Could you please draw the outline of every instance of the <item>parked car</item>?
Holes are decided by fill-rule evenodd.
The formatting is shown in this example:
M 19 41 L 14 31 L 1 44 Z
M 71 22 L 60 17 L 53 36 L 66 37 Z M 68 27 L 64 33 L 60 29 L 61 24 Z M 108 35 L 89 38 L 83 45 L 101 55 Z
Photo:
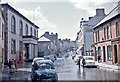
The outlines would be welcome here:
M 90 56 L 83 56 L 83 57 L 85 60 L 85 65 L 83 66 L 98 66 L 96 65 L 95 64 L 94 57 Z M 80 62 L 82 66 L 82 59 Z
M 52 81 L 50 82 L 57 81 L 58 80 L 58 76 L 55 70 L 55 68 L 53 62 L 50 60 L 39 60 L 41 61 L 36 61 L 34 65 L 34 67 L 32 67 L 31 78 L 33 80 L 47 81 Z
M 74 59 L 74 61 L 76 64 L 81 57 L 82 59 L 82 56 L 80 55 L 76 55 Z
M 34 58 L 32 64 L 33 67 L 34 63 L 35 62 L 38 60 L 44 60 L 44 58 L 42 57 L 37 57 L 39 58 Z
M 57 61 L 57 57 L 54 55 L 47 55 L 49 56 L 44 56 L 45 61 L 46 60 L 50 60 L 54 62 L 56 59 Z

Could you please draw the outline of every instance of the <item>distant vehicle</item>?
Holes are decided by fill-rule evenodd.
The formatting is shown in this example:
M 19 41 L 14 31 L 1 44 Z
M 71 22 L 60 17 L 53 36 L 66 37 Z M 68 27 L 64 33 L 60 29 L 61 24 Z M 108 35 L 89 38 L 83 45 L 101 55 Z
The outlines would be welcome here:
M 76 55 L 72 55 L 72 59 L 74 60 L 75 56 Z
M 39 60 L 41 61 L 36 61 L 33 68 L 32 67 L 31 78 L 33 80 L 47 81 L 52 81 L 50 82 L 57 81 L 58 80 L 58 76 L 55 70 L 55 68 L 53 62 L 50 60 Z
M 57 61 L 57 57 L 54 55 L 47 55 L 49 56 L 44 56 L 45 61 L 46 60 L 50 60 L 54 62 L 56 59 Z
M 97 66 L 95 64 L 94 57 L 90 56 L 83 56 L 85 60 L 85 65 L 83 66 Z M 82 66 L 82 59 L 80 62 Z
M 76 55 L 74 59 L 74 61 L 76 64 L 81 57 L 82 59 L 82 56 L 80 55 Z
M 39 58 L 34 58 L 32 64 L 33 67 L 34 63 L 35 62 L 38 60 L 44 60 L 44 58 L 42 57 L 37 57 Z

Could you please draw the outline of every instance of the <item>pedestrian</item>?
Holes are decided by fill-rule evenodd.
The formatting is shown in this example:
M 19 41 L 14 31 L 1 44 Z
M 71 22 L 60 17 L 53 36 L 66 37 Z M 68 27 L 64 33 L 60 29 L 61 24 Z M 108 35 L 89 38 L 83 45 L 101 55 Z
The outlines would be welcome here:
M 98 64 L 100 61 L 100 56 L 98 56 Z
M 15 67 L 14 59 L 12 59 L 11 64 L 11 69 L 12 73 L 14 73 Z
M 9 73 L 13 72 L 11 70 L 11 59 L 9 59 L 8 65 L 9 69 Z
M 15 60 L 15 70 L 17 73 L 18 67 L 17 60 Z
M 82 59 L 82 63 L 84 69 L 85 61 L 84 57 L 83 56 Z
M 79 66 L 80 69 L 80 63 L 81 59 L 79 58 L 77 65 Z

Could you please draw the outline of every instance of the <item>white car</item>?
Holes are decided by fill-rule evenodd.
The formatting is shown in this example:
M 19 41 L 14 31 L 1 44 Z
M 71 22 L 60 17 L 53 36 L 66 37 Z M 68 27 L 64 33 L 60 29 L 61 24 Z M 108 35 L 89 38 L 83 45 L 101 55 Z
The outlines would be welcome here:
M 81 57 L 82 59 L 82 56 L 80 55 L 76 55 L 74 59 L 74 61 L 76 64 Z
M 37 57 L 39 58 L 34 58 L 32 64 L 33 67 L 35 61 L 40 60 L 44 60 L 44 58 L 42 57 Z
M 83 57 L 85 60 L 85 65 L 83 66 L 97 66 L 95 64 L 94 57 L 90 56 L 83 56 Z M 81 64 L 82 66 L 82 58 L 80 62 Z

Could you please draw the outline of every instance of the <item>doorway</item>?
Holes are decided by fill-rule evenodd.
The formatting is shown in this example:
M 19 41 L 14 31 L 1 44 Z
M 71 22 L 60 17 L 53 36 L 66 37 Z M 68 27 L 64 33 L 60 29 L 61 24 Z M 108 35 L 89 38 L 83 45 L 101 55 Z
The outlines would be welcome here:
M 118 59 L 117 58 L 117 45 L 114 45 L 114 60 L 116 64 L 117 62 Z
M 106 62 L 106 57 L 105 50 L 105 46 L 103 46 L 103 62 Z
M 29 59 L 29 44 L 25 44 L 26 50 L 26 59 Z

